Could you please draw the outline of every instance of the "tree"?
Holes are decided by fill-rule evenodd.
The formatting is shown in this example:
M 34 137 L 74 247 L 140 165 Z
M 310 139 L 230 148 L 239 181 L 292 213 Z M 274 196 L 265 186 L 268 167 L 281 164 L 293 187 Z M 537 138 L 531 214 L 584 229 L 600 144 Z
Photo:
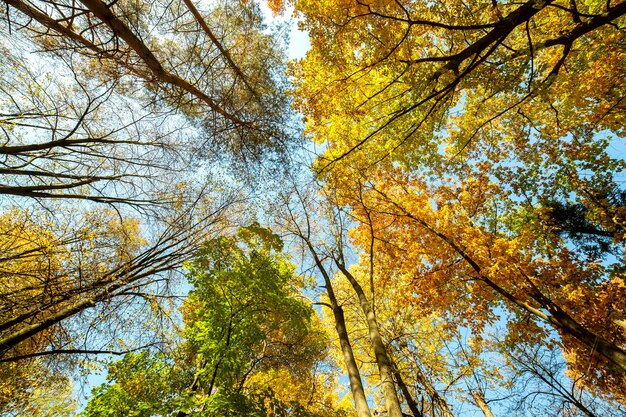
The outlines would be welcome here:
M 594 365 L 594 372 L 604 372 L 607 379 L 591 381 L 588 356 L 568 365 L 573 381 L 554 371 L 551 380 L 557 389 L 548 393 L 540 388 L 530 394 L 530 386 L 542 386 L 545 382 L 539 370 L 523 382 L 515 376 L 520 372 L 525 373 L 533 361 L 522 359 L 507 372 L 504 365 L 519 349 L 536 348 L 547 345 L 558 351 L 558 337 L 539 324 L 535 326 L 526 316 L 524 323 L 518 322 L 514 311 L 511 316 L 489 318 L 494 313 L 483 306 L 479 288 L 474 287 L 465 294 L 458 283 L 450 282 L 455 265 L 427 264 L 434 259 L 423 252 L 417 258 L 412 251 L 423 250 L 417 239 L 432 239 L 436 244 L 438 236 L 425 236 L 423 229 L 412 232 L 410 226 L 394 215 L 392 209 L 381 199 L 375 200 L 364 186 L 360 191 L 350 193 L 351 210 L 346 213 L 335 212 L 331 220 L 312 222 L 312 230 L 338 230 L 350 223 L 345 216 L 349 214 L 356 223 L 350 235 L 359 246 L 355 249 L 359 257 L 350 256 L 354 263 L 344 274 L 338 273 L 334 278 L 333 289 L 338 303 L 345 312 L 345 324 L 352 340 L 361 339 L 351 345 L 362 375 L 376 383 L 380 377 L 375 355 L 369 352 L 367 319 L 350 278 L 366 288 L 371 284 L 370 296 L 375 303 L 377 326 L 393 371 L 395 384 L 406 400 L 407 411 L 415 415 L 449 416 L 464 412 L 472 406 L 480 409 L 486 416 L 490 416 L 492 400 L 522 411 L 531 394 L 540 405 L 550 404 L 555 395 L 582 412 L 590 407 L 608 410 L 619 410 L 614 401 L 623 400 L 617 387 L 609 385 L 620 380 L 606 374 L 599 364 Z M 496 334 L 504 334 L 509 324 L 509 349 L 498 351 L 491 344 L 487 329 Z M 433 211 L 432 205 L 416 201 L 412 207 Z M 330 248 L 318 249 L 327 260 L 334 263 Z M 578 393 L 567 395 L 567 386 L 575 386 Z M 316 199 L 315 207 L 319 213 L 323 203 Z M 348 240 L 344 238 L 341 248 L 349 250 Z M 452 304 L 440 310 L 437 304 L 442 302 Z M 587 365 L 586 371 L 577 370 L 578 363 Z M 398 236 L 410 239 L 400 246 Z M 533 340 L 529 340 L 526 332 L 535 332 Z M 480 198 L 475 194 L 467 193 L 467 198 Z M 513 385 L 520 389 L 516 392 L 509 389 Z M 558 302 L 557 294 L 553 294 L 553 302 Z M 572 345 L 560 347 L 566 352 Z M 495 312 L 501 316 L 505 314 L 501 309 Z M 470 246 L 471 253 L 479 249 Z M 500 268 L 506 261 L 500 258 Z M 420 278 L 420 268 L 426 275 Z M 614 391 L 607 395 L 601 391 Z M 480 220 L 476 214 L 472 220 Z
M 620 256 L 620 249 L 624 231 L 622 218 L 625 204 L 626 193 L 620 190 L 612 190 L 592 197 L 597 203 L 593 205 L 588 204 L 556 201 L 546 201 L 538 211 L 540 219 L 545 223 L 546 228 L 574 241 L 575 245 L 594 259 L 605 257 L 609 255 Z
M 91 74 L 104 80 L 126 78 L 129 83 L 140 83 L 169 105 L 200 118 L 212 140 L 229 149 L 260 149 L 283 138 L 280 125 L 285 109 L 276 68 L 281 66 L 282 55 L 275 49 L 273 36 L 262 33 L 263 25 L 258 7 L 252 3 L 218 4 L 207 10 L 202 10 L 191 1 L 162 4 L 120 3 L 107 4 L 99 0 L 78 3 L 67 2 L 55 3 L 12 0 L 6 2 L 8 23 L 20 26 L 47 51 L 75 51 L 99 74 Z
M 84 323 L 92 323 L 94 334 L 98 324 L 106 325 L 107 320 L 114 320 L 118 306 L 138 296 L 143 297 L 148 304 L 152 301 L 148 291 L 142 293 L 142 289 L 168 280 L 168 274 L 176 271 L 180 264 L 194 253 L 199 244 L 188 236 L 187 229 L 192 228 L 196 234 L 195 239 L 200 239 L 218 229 L 225 209 L 232 204 L 227 199 L 223 204 L 212 207 L 213 212 L 206 213 L 199 218 L 192 213 L 177 218 L 162 231 L 154 230 L 156 234 L 151 242 L 144 242 L 137 233 L 138 225 L 119 218 L 114 211 L 95 211 L 81 219 L 74 217 L 61 229 L 45 230 L 40 225 L 41 218 L 32 218 L 27 214 L 16 210 L 6 215 L 1 237 L 4 255 L 0 278 L 2 285 L 1 361 L 6 362 L 59 353 L 89 353 L 90 349 L 80 345 L 87 343 L 84 338 L 85 328 L 70 331 L 72 325 L 64 326 L 65 321 L 81 316 Z M 91 353 L 108 353 L 110 349 L 96 349 Z M 95 307 L 97 311 L 93 317 L 88 312 Z
M 317 203 L 314 197 L 300 191 L 295 186 L 292 193 L 281 195 L 282 201 L 281 207 L 282 213 L 279 219 L 281 229 L 294 236 L 303 244 L 303 252 L 311 256 L 313 263 L 313 268 L 317 269 L 323 280 L 323 285 L 328 301 L 320 303 L 332 310 L 334 326 L 337 335 L 344 365 L 348 374 L 350 389 L 356 412 L 358 417 L 369 417 L 371 413 L 358 364 L 355 359 L 353 347 L 346 323 L 344 311 L 337 298 L 332 281 L 332 270 L 327 267 L 324 262 L 327 256 L 318 245 L 317 238 L 314 232 L 317 226 L 312 218 L 313 211 L 309 208 Z M 328 209 L 327 205 L 322 208 Z
M 414 308 L 405 301 L 406 286 L 399 282 L 397 286 L 386 274 L 393 274 L 393 267 L 386 264 L 384 257 L 379 257 L 378 240 L 371 241 L 367 247 L 353 247 L 347 234 L 351 215 L 338 206 L 333 192 L 312 185 L 306 188 L 299 186 L 283 196 L 281 229 L 296 238 L 303 253 L 303 263 L 319 273 L 323 294 L 318 295 L 321 304 L 333 313 L 326 316 L 330 327 L 334 327 L 338 338 L 338 344 L 349 380 L 357 414 L 366 415 L 398 410 L 403 415 L 448 417 L 454 414 L 446 396 L 450 396 L 450 385 L 466 377 L 467 369 L 477 368 L 475 357 L 473 365 L 446 364 L 442 360 L 442 355 L 446 355 L 447 343 L 457 334 L 454 327 L 442 324 L 435 314 Z M 384 234 L 375 221 L 376 213 L 372 211 L 369 226 Z M 364 398 L 373 398 L 369 405 Z M 473 400 L 463 400 L 472 404 Z
M 577 1 L 476 2 L 374 1 L 349 0 L 340 2 L 294 1 L 295 11 L 303 20 L 302 26 L 310 32 L 312 49 L 294 71 L 298 81 L 298 102 L 316 139 L 330 144 L 317 167 L 321 169 L 349 156 L 357 160 L 364 157 L 372 161 L 387 157 L 414 165 L 437 161 L 437 144 L 449 145 L 448 156 L 472 151 L 489 152 L 483 146 L 500 142 L 499 128 L 504 124 L 532 127 L 533 136 L 561 138 L 576 129 L 575 136 L 581 139 L 604 129 L 619 131 L 623 101 L 623 67 L 619 64 L 623 51 L 623 32 L 619 30 L 626 8 L 624 4 Z
M 309 416 L 337 415 L 332 403 L 333 393 L 321 391 L 328 388 L 316 371 L 316 366 L 325 359 L 325 337 L 315 320 L 312 309 L 298 298 L 298 280 L 293 267 L 281 253 L 282 241 L 268 230 L 257 225 L 240 229 L 238 238 L 222 237 L 206 242 L 196 258 L 186 266 L 193 288 L 182 308 L 185 320 L 184 341 L 169 352 L 131 354 L 111 366 L 108 383 L 96 389 L 94 398 L 87 407 L 84 415 L 95 416 L 131 414 L 144 415 L 295 415 Z
M 0 356 L 9 376 L 17 361 L 45 366 L 65 361 L 76 363 L 79 355 L 118 354 L 156 343 L 160 332 L 142 333 L 141 325 L 168 316 L 163 300 L 167 300 L 181 266 L 198 249 L 201 242 L 221 231 L 246 196 L 232 178 L 237 168 L 259 169 L 252 166 L 278 157 L 291 141 L 284 128 L 290 115 L 283 89 L 281 38 L 264 26 L 258 6 L 253 3 L 195 5 L 191 1 L 162 4 L 134 2 L 102 3 L 4 1 L 3 5 L 0 98 L 4 110 L 0 116 L 0 183 L 2 227 L 0 273 Z M 141 313 L 144 319 L 131 323 Z
M 29 52 L 46 51 L 41 68 L 34 68 L 32 55 L 5 46 L 3 58 L 4 83 L 1 96 L 6 108 L 2 123 L 5 142 L 0 150 L 3 156 L 1 193 L 39 199 L 76 199 L 107 203 L 120 203 L 138 207 L 170 204 L 176 200 L 170 194 L 209 157 L 212 150 L 233 164 L 258 159 L 287 145 L 290 141 L 279 128 L 289 116 L 282 91 L 280 39 L 265 32 L 259 12 L 253 5 L 215 6 L 203 16 L 190 1 L 187 6 L 171 4 L 169 9 L 125 5 L 119 13 L 137 16 L 122 24 L 128 32 L 127 23 L 141 33 L 127 35 L 138 40 L 142 37 L 160 47 L 166 61 L 171 54 L 181 61 L 169 63 L 192 80 L 176 78 L 199 99 L 181 95 L 171 83 L 154 79 L 149 70 L 134 60 L 132 47 L 123 48 L 124 41 L 102 24 L 71 3 L 57 5 L 57 12 L 66 17 L 56 16 L 45 4 L 6 3 L 7 13 L 3 23 L 9 30 L 22 20 L 26 24 L 12 37 Z M 158 18 L 172 17 L 171 24 L 158 26 L 161 33 L 170 33 L 172 45 L 149 40 L 149 29 Z M 246 123 L 222 110 L 228 105 L 251 119 Z M 99 49 L 85 40 L 90 37 L 107 38 L 111 41 Z M 61 31 L 53 18 L 69 25 L 70 29 Z M 188 7 L 195 12 L 191 21 L 183 14 Z M 209 96 L 223 96 L 218 106 Z M 243 58 L 239 64 L 234 63 L 231 53 Z M 46 17 L 41 10 L 49 10 L 54 17 Z M 154 53 L 144 51 L 155 59 Z
M 317 173 L 338 195 L 337 203 L 348 209 L 356 224 L 352 232 L 357 245 L 366 252 L 376 240 L 379 263 L 395 268 L 389 279 L 404 282 L 414 295 L 413 301 L 421 310 L 434 309 L 452 325 L 469 325 L 477 334 L 496 320 L 499 308 L 517 312 L 510 325 L 513 332 L 529 322 L 534 324 L 517 333 L 519 343 L 541 343 L 542 322 L 559 331 L 570 369 L 579 371 L 591 361 L 600 368 L 596 377 L 587 376 L 586 383 L 621 397 L 626 369 L 623 321 L 621 259 L 611 259 L 609 268 L 556 234 L 545 220 L 551 201 L 584 209 L 585 219 L 599 230 L 612 230 L 620 253 L 620 202 L 611 197 L 625 167 L 623 159 L 610 151 L 615 137 L 623 138 L 624 77 L 623 73 L 625 4 L 572 1 L 482 2 L 363 1 L 327 2 L 291 1 L 311 36 L 312 51 L 292 69 L 297 82 L 296 103 L 307 119 L 307 133 L 325 147 L 315 163 Z
M 39 64 L 31 64 L 32 55 L 3 47 L 1 97 L 4 110 L 0 121 L 3 137 L 0 149 L 2 182 L 0 193 L 15 201 L 35 200 L 50 207 L 54 201 L 107 203 L 128 206 L 145 212 L 175 202 L 175 185 L 183 179 L 175 177 L 189 171 L 184 149 L 194 144 L 183 137 L 192 131 L 163 111 L 151 113 L 141 109 L 135 97 L 123 97 L 120 93 L 120 80 L 101 83 L 85 79 L 75 72 L 80 63 L 69 58 L 67 63 L 42 59 Z M 164 202 L 157 203 L 156 197 L 161 192 Z M 54 76 L 55 72 L 65 74 L 65 78 Z
M 477 333 L 497 319 L 496 307 L 506 307 L 518 312 L 518 318 L 511 321 L 511 330 L 520 343 L 543 343 L 539 335 L 547 335 L 538 324 L 530 326 L 531 320 L 540 320 L 556 329 L 561 334 L 571 369 L 581 368 L 592 359 L 603 375 L 588 381 L 620 396 L 623 373 L 621 363 L 623 340 L 620 273 L 615 274 L 596 263 L 589 263 L 563 248 L 563 242 L 553 235 L 549 241 L 547 235 L 537 234 L 535 222 L 519 223 L 519 218 L 490 218 L 494 212 L 479 212 L 478 207 L 493 207 L 506 214 L 509 202 L 500 200 L 499 188 L 484 178 L 462 184 L 455 182 L 431 188 L 419 177 L 401 179 L 381 170 L 380 177 L 371 177 L 365 184 L 358 180 L 363 193 L 348 192 L 344 197 L 358 223 L 353 235 L 360 246 L 370 248 L 371 230 L 363 206 L 374 208 L 379 236 L 386 236 L 379 244 L 379 260 L 394 269 L 389 278 L 406 284 L 417 307 L 429 311 L 437 309 L 451 325 L 468 325 Z M 519 322 L 525 322 L 523 330 Z
M 513 389 L 519 389 L 521 400 L 515 407 L 517 412 L 527 412 L 530 416 L 539 413 L 560 415 L 567 413 L 574 416 L 580 415 L 590 417 L 604 415 L 618 415 L 624 413 L 623 407 L 597 392 L 590 393 L 584 390 L 576 379 L 568 379 L 563 377 L 566 366 L 558 349 L 550 350 L 540 346 L 534 347 L 517 346 L 506 350 L 505 356 L 515 375 L 513 379 Z M 504 346 L 507 342 L 500 342 L 500 347 Z M 558 410 L 559 414 L 554 412 Z

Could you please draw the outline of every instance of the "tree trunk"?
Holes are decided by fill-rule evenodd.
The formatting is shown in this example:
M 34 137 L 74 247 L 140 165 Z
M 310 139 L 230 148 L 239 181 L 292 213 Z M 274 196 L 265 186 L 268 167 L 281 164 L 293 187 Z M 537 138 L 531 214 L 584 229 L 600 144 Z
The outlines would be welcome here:
M 359 299 L 362 310 L 366 317 L 369 331 L 369 336 L 374 352 L 380 376 L 388 417 L 403 417 L 403 415 L 397 393 L 396 387 L 393 378 L 392 367 L 383 342 L 379 332 L 375 314 L 371 307 L 370 303 L 361 286 L 355 278 L 345 267 L 341 262 L 336 262 L 336 264 L 349 281 L 353 288 Z
M 455 417 L 446 399 L 441 396 L 424 373 L 418 364 L 416 364 L 414 378 L 423 386 L 426 393 L 430 398 L 433 409 L 433 414 L 435 406 L 439 410 L 442 417 Z M 396 380 L 407 400 L 407 403 L 412 412 L 416 417 L 425 415 L 418 408 L 415 400 L 411 397 L 407 387 L 404 383 L 396 363 L 390 358 L 394 375 L 396 376 Z
M 494 417 L 494 416 L 489 407 L 483 396 L 478 392 L 473 390 L 472 395 L 473 397 L 477 406 L 480 408 L 483 413 L 485 417 Z
M 420 409 L 417 403 L 411 394 L 400 373 L 395 363 L 392 363 L 392 367 L 395 377 L 396 381 L 400 388 L 403 394 L 407 404 L 410 410 L 414 417 L 424 417 L 424 415 Z
M 341 348 L 349 378 L 351 390 L 355 404 L 358 417 L 370 417 L 371 413 L 365 395 L 360 374 L 349 339 L 345 322 L 344 314 L 342 308 L 336 305 L 332 309 L 335 321 L 335 326 L 339 339 Z
M 333 312 L 336 329 L 349 378 L 351 392 L 355 403 L 356 412 L 358 417 L 371 417 L 371 413 L 366 398 L 358 366 L 356 362 L 345 323 L 345 318 L 343 310 L 337 301 L 330 278 L 326 270 L 310 242 L 304 239 L 315 261 L 317 267 L 324 279 L 325 285 L 331 308 Z

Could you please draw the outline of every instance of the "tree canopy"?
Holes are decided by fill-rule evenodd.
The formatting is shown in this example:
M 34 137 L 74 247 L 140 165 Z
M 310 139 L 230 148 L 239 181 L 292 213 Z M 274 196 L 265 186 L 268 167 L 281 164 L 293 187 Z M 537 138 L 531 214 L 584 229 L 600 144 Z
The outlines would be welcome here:
M 192 289 L 181 307 L 184 321 L 183 338 L 180 344 L 158 353 L 130 353 L 110 367 L 108 377 L 109 383 L 94 390 L 94 397 L 85 410 L 85 416 L 149 415 L 178 415 L 229 416 L 248 415 L 315 416 L 336 415 L 331 406 L 336 396 L 326 390 L 330 375 L 321 375 L 319 366 L 324 360 L 327 347 L 325 333 L 310 306 L 298 297 L 298 286 L 304 283 L 295 274 L 294 267 L 282 253 L 282 241 L 267 229 L 252 225 L 240 230 L 238 239 L 222 237 L 206 242 L 193 260 L 185 266 Z
M 346 0 L 197 1 L 5 0 L 0 25 L 0 312 L 0 415 L 169 416 L 338 416 L 443 417 L 485 415 L 605 416 L 626 414 L 625 138 L 626 92 L 626 2 L 585 0 L 498 1 Z M 268 23 L 266 9 L 292 17 L 310 39 L 305 58 L 287 61 L 288 24 Z M 107 379 L 82 402 L 69 392 L 98 367 Z

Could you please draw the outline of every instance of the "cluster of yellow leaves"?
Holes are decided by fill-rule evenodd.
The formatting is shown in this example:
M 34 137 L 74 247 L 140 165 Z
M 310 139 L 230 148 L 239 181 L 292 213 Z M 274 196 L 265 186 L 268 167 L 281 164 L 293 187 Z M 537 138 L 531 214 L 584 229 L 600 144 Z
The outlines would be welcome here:
M 353 405 L 340 403 L 340 399 L 336 388 L 338 383 L 336 374 L 318 369 L 309 369 L 306 375 L 295 375 L 287 369 L 271 369 L 264 372 L 255 374 L 249 379 L 248 384 L 259 389 L 271 389 L 276 399 L 285 404 L 296 403 L 301 405 L 308 411 L 320 417 L 330 417 L 344 415 L 348 415 Z
M 64 416 L 73 415 L 77 407 L 77 402 L 72 399 L 72 385 L 66 377 L 51 374 L 49 370 L 37 360 L 32 360 L 20 363 L 0 363 L 0 409 L 9 415 L 56 416 Z
M 0 321 L 3 327 L 0 336 L 4 338 L 17 334 L 28 326 L 39 323 L 71 306 L 78 301 L 90 296 L 91 292 L 107 285 L 111 280 L 110 272 L 129 262 L 145 242 L 140 236 L 138 221 L 131 219 L 122 219 L 113 211 L 103 210 L 88 212 L 70 219 L 66 223 L 21 209 L 9 209 L 0 216 Z M 68 334 L 53 326 L 40 331 L 20 343 L 8 352 L 3 351 L 4 357 L 28 355 L 41 351 L 52 345 L 60 345 Z M 30 368 L 42 369 L 40 362 L 27 360 L 18 364 L 5 363 L 0 370 L 0 380 L 13 381 L 20 379 L 15 373 L 22 375 L 24 383 L 40 385 L 44 382 L 25 378 L 25 373 L 38 374 Z M 20 385 L 16 384 L 14 394 L 25 389 Z M 2 389 L 11 390 L 10 385 Z

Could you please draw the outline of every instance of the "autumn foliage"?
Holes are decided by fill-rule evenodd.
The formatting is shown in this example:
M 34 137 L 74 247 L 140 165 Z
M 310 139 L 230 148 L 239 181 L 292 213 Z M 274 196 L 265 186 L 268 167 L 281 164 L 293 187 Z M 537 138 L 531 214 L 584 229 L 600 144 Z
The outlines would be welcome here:
M 95 366 L 91 358 L 106 355 L 106 383 L 94 389 L 83 416 L 177 415 L 331 416 L 335 415 L 439 417 L 493 415 L 597 416 L 626 414 L 626 202 L 624 145 L 626 116 L 626 2 L 587 0 L 468 1 L 376 0 L 293 0 L 193 2 L 5 0 L 1 54 L 0 100 L 6 109 L 0 120 L 0 206 L 0 414 L 29 410 L 47 402 L 69 413 L 74 403 L 46 398 L 43 389 L 69 390 L 69 374 Z M 311 46 L 303 59 L 287 61 L 283 26 L 263 23 L 267 6 L 275 16 L 291 13 L 298 27 L 308 34 Z M 29 48 L 13 50 L 7 46 L 14 37 Z

